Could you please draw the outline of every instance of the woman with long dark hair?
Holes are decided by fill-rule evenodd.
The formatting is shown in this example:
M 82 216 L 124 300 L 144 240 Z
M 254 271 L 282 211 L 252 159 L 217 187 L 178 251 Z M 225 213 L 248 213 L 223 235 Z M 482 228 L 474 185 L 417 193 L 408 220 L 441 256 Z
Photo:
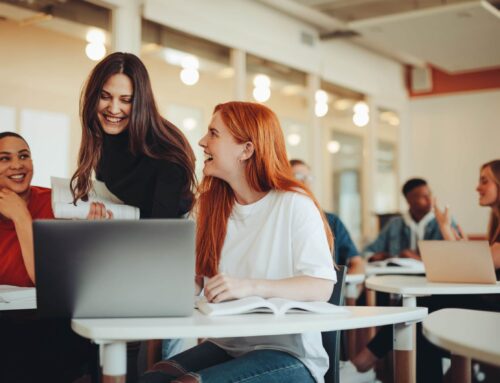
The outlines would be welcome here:
M 328 301 L 336 279 L 332 254 L 333 238 L 327 222 L 315 198 L 306 185 L 295 179 L 287 158 L 284 139 L 277 117 L 271 110 L 260 104 L 240 102 L 230 102 L 216 106 L 207 134 L 200 141 L 206 156 L 198 203 L 196 247 L 197 257 L 196 266 L 200 290 L 203 282 L 205 298 L 212 303 L 255 295 L 267 298 L 272 297 L 308 301 Z M 236 381 L 267 382 L 322 382 L 328 367 L 328 359 L 318 331 L 305 334 L 238 338 L 209 339 L 195 347 L 156 365 L 154 369 L 143 376 L 145 382 L 191 381 L 196 382 L 232 382 Z
M 78 160 L 78 167 L 72 178 L 71 187 L 75 202 L 80 199 L 85 200 L 92 187 L 91 177 L 94 171 L 97 179 L 104 182 L 110 191 L 127 204 L 138 207 L 142 218 L 172 218 L 179 217 L 191 210 L 194 200 L 195 176 L 194 172 L 195 160 L 194 154 L 186 138 L 179 129 L 160 115 L 155 103 L 148 73 L 144 65 L 138 57 L 129 53 L 116 52 L 107 56 L 93 68 L 80 98 L 80 112 L 82 127 L 82 138 Z

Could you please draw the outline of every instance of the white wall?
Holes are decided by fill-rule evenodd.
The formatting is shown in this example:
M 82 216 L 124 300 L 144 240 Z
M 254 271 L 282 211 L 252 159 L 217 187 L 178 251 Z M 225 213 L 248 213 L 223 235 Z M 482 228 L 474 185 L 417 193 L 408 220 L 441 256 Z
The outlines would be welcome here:
M 476 188 L 480 165 L 490 160 L 500 158 L 500 90 L 474 93 L 446 96 L 436 96 L 412 100 L 410 104 L 412 123 L 411 138 L 412 145 L 411 160 L 411 169 L 408 176 L 421 176 L 427 179 L 442 205 L 449 204 L 455 216 L 466 232 L 473 233 L 486 233 L 489 209 L 478 207 Z

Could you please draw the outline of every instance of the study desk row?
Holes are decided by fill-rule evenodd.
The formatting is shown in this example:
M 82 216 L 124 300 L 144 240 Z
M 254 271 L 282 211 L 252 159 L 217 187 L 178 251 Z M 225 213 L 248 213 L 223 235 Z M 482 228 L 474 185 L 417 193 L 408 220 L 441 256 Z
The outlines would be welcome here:
M 500 315 L 469 310 L 442 310 L 432 314 L 426 320 L 427 308 L 416 308 L 416 297 L 438 294 L 500 294 L 500 284 L 490 285 L 431 283 L 421 276 L 370 276 L 365 282 L 366 287 L 372 290 L 402 295 L 403 307 L 364 307 L 348 306 L 349 316 L 307 314 L 290 314 L 283 316 L 274 316 L 267 314 L 253 314 L 208 318 L 195 310 L 192 317 L 182 318 L 73 319 L 72 325 L 74 331 L 100 345 L 104 379 L 115 382 L 124 381 L 126 372 L 126 342 L 143 339 L 248 336 L 255 336 L 289 334 L 310 331 L 330 331 L 372 327 L 392 324 L 394 326 L 395 382 L 415 382 L 415 352 L 413 331 L 414 323 L 424 320 L 424 333 L 432 342 L 461 356 L 457 359 L 462 367 L 459 376 L 467 381 L 467 375 L 470 380 L 470 365 L 465 358 L 473 358 L 500 365 L 500 344 L 495 336 L 487 336 L 484 330 L 490 328 L 495 334 L 500 324 Z M 8 310 L 36 308 L 36 302 L 25 300 L 20 302 L 8 303 L 0 303 L 0 310 Z M 360 277 L 347 277 L 347 284 L 354 279 L 358 281 Z M 449 326 L 450 320 L 445 317 L 452 315 L 454 326 Z

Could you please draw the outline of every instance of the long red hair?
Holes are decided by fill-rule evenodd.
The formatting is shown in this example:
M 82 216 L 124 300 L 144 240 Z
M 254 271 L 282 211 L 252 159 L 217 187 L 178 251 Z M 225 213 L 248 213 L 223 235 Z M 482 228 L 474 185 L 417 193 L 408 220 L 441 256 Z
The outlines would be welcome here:
M 215 106 L 214 113 L 218 113 L 237 143 L 253 142 L 254 148 L 254 154 L 246 162 L 246 177 L 250 187 L 259 192 L 266 192 L 271 190 L 299 192 L 311 198 L 320 212 L 323 220 L 325 232 L 331 250 L 333 246 L 333 236 L 327 221 L 317 201 L 308 187 L 294 178 L 287 156 L 284 138 L 279 122 L 275 114 L 268 108 L 260 104 L 245 102 L 229 102 Z M 233 191 L 229 184 L 218 178 L 206 176 L 202 179 L 199 190 L 196 242 L 196 273 L 200 275 L 211 277 L 217 274 L 221 253 L 227 230 L 227 225 L 235 200 Z

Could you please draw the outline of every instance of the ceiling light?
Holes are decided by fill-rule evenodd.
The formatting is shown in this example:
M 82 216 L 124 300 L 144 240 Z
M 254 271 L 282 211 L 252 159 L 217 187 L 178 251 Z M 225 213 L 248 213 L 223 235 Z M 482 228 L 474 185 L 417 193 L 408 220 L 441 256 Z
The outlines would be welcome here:
M 368 114 L 369 112 L 369 108 L 367 104 L 365 102 L 361 101 L 355 104 L 353 109 L 356 114 Z
M 338 153 L 340 150 L 341 146 L 339 142 L 335 140 L 333 140 L 327 143 L 327 151 L 333 154 Z
M 328 94 L 323 90 L 317 90 L 315 93 L 315 101 L 318 103 L 327 103 L 328 101 Z
M 292 133 L 287 135 L 287 139 L 288 143 L 292 146 L 298 146 L 301 141 L 301 136 L 297 133 Z
M 98 61 L 102 59 L 106 54 L 106 49 L 104 45 L 103 44 L 95 43 L 88 43 L 85 49 L 85 52 L 88 58 L 94 61 Z
M 186 85 L 190 86 L 194 85 L 198 82 L 199 78 L 199 72 L 195 69 L 188 68 L 184 68 L 180 73 L 180 78 L 182 82 Z
M 86 36 L 86 40 L 88 43 L 105 44 L 105 36 L 104 32 L 98 29 L 91 29 L 87 32 Z
M 254 77 L 253 83 L 256 88 L 269 88 L 271 84 L 271 82 L 270 78 L 266 75 L 262 74 L 259 74 Z
M 253 96 L 256 101 L 260 102 L 264 102 L 268 100 L 270 98 L 271 92 L 269 87 L 255 87 L 253 90 Z
M 368 113 L 355 113 L 352 119 L 354 124 L 359 127 L 363 127 L 367 125 L 369 121 L 369 117 Z
M 315 106 L 315 115 L 318 117 L 324 117 L 328 112 L 328 108 L 329 110 L 328 104 L 324 103 L 316 103 Z

